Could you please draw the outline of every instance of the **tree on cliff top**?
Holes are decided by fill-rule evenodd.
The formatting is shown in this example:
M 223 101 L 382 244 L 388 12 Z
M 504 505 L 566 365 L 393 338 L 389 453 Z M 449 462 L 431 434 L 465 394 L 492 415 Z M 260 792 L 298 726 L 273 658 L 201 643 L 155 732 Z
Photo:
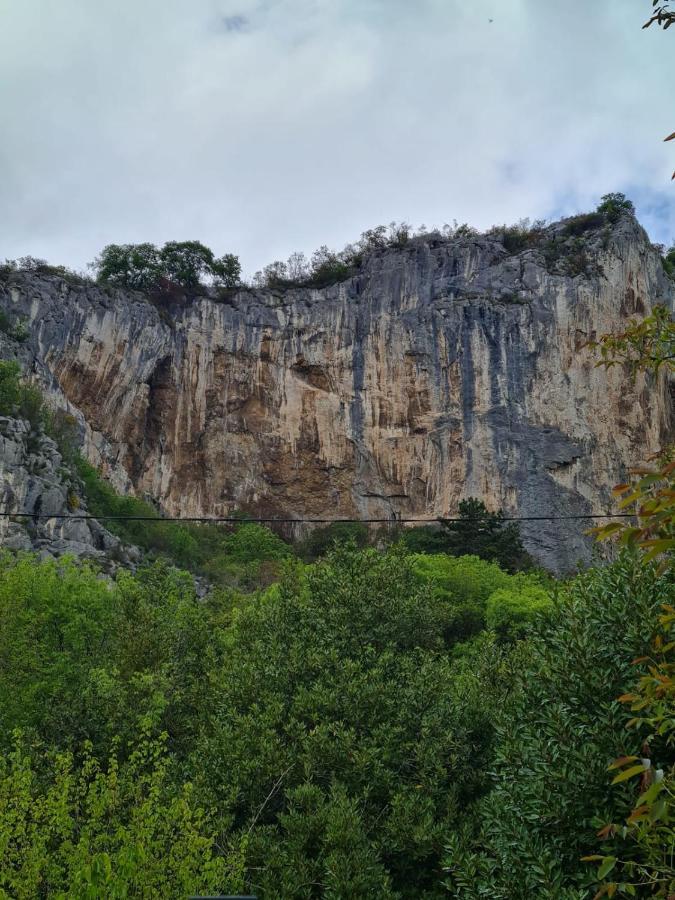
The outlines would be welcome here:
M 99 283 L 113 285 L 125 288 L 146 291 L 157 288 L 163 278 L 187 290 L 198 290 L 203 278 L 209 278 L 215 285 L 229 288 L 237 286 L 240 280 L 241 268 L 238 258 L 232 254 L 227 254 L 217 259 L 212 250 L 198 241 L 170 241 L 160 249 L 150 243 L 114 245 L 107 245 L 92 265 Z

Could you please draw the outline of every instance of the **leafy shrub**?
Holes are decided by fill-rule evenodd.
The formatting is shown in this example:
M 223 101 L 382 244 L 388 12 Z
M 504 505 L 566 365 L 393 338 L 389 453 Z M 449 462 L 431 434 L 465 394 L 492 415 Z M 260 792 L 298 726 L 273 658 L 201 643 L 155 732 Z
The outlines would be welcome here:
M 613 193 L 609 193 L 603 196 L 597 210 L 598 213 L 604 216 L 609 223 L 616 223 L 625 213 L 634 214 L 634 204 L 622 193 L 617 192 Z
M 220 889 L 225 879 L 238 890 L 235 856 L 229 874 L 225 859 L 216 855 L 213 817 L 196 804 L 189 782 L 176 789 L 169 776 L 169 761 L 163 741 L 141 738 L 126 762 L 119 762 L 114 747 L 103 765 L 86 744 L 78 758 L 69 752 L 39 752 L 18 734 L 13 749 L 0 759 L 0 894 L 19 898 L 56 897 L 66 898 L 180 896 Z
M 24 342 L 28 337 L 28 330 L 25 321 L 20 319 L 17 321 L 12 319 L 4 310 L 0 310 L 0 331 L 4 332 L 10 338 L 18 342 Z
M 662 258 L 664 269 L 671 278 L 675 278 L 675 245 L 665 252 Z
M 542 251 L 547 271 L 556 274 L 561 274 L 571 277 L 585 276 L 589 277 L 601 271 L 597 264 L 593 263 L 582 236 L 571 237 L 555 235 L 544 243 Z
M 47 417 L 47 413 L 40 390 L 35 386 L 25 381 L 21 376 L 21 368 L 17 362 L 0 360 L 0 415 L 13 416 L 28 420 L 34 429 L 44 427 Z
M 269 529 L 253 523 L 243 523 L 232 528 L 222 525 L 206 523 L 192 524 L 163 520 L 152 505 L 135 497 L 119 495 L 86 460 L 79 457 L 75 460 L 75 467 L 84 487 L 89 513 L 102 519 L 106 527 L 121 538 L 137 545 L 153 555 L 167 557 L 180 566 L 206 576 L 220 584 L 252 588 L 260 584 L 265 585 L 276 575 L 280 561 L 292 554 L 291 548 Z M 150 521 L 116 521 L 107 517 L 135 517 Z
M 516 254 L 530 247 L 535 245 L 541 240 L 545 224 L 544 220 L 538 220 L 533 223 L 528 219 L 523 219 L 515 225 L 496 227 L 487 233 L 492 233 L 500 237 L 506 250 L 512 254 Z
M 462 223 L 455 226 L 454 231 L 452 236 L 456 238 L 469 238 L 474 237 L 478 234 L 477 229 L 467 223 Z
M 0 266 L 0 275 L 7 276 L 17 272 L 29 272 L 41 275 L 52 275 L 57 276 L 69 283 L 76 286 L 92 283 L 86 276 L 67 267 L 59 265 L 50 265 L 46 260 L 25 255 L 17 260 L 5 260 L 4 266 Z
M 356 547 L 361 549 L 367 546 L 369 539 L 368 527 L 364 524 L 359 522 L 341 522 L 337 521 L 323 527 L 315 527 L 302 543 L 300 550 L 303 557 L 310 560 L 314 560 L 324 555 L 337 544 L 352 544 Z
M 518 650 L 521 660 L 520 688 L 512 692 L 498 713 L 498 736 L 493 790 L 478 805 L 460 835 L 451 836 L 447 861 L 449 890 L 463 900 L 488 896 L 497 900 L 525 900 L 532 897 L 555 900 L 587 897 L 594 876 L 581 857 L 595 841 L 597 828 L 629 811 L 627 792 L 607 795 L 607 764 L 621 753 L 626 742 L 622 730 L 628 716 L 615 699 L 632 681 L 631 659 L 646 652 L 663 595 L 674 589 L 671 576 L 658 576 L 653 567 L 643 568 L 626 555 L 611 566 L 583 574 L 569 584 L 543 634 Z M 637 736 L 627 752 L 640 753 Z
M 322 246 L 312 254 L 310 266 L 310 274 L 307 282 L 309 286 L 318 287 L 324 287 L 345 279 L 351 274 L 352 262 L 347 254 L 342 255 L 329 250 L 326 246 Z
M 440 524 L 438 526 L 430 525 L 411 527 L 403 529 L 400 536 L 401 541 L 408 551 L 413 554 L 422 553 L 430 554 L 445 553 L 447 549 L 447 540 L 445 531 Z
M 502 238 L 505 249 L 510 253 L 515 254 L 520 252 L 528 246 L 528 237 L 527 233 L 521 230 L 515 225 L 510 227 L 505 227 L 502 234 Z
M 243 522 L 224 534 L 210 558 L 203 563 L 202 568 L 203 572 L 217 583 L 235 585 L 248 589 L 267 586 L 278 577 L 281 563 L 293 555 L 291 547 L 267 527 L 254 523 Z
M 590 213 L 581 214 L 571 217 L 566 221 L 563 232 L 565 236 L 579 237 L 584 235 L 589 231 L 597 229 L 601 227 L 605 224 L 605 216 L 602 211 L 598 210 Z
M 610 193 L 603 196 L 595 211 L 570 217 L 566 222 L 563 232 L 565 236 L 581 237 L 589 231 L 597 229 L 608 223 L 614 224 L 626 213 L 634 213 L 634 204 L 621 193 Z
M 8 333 L 16 342 L 23 343 L 28 339 L 29 333 L 25 320 L 20 320 L 16 322 Z
M 45 422 L 45 431 L 57 444 L 63 460 L 66 466 L 74 468 L 78 454 L 80 439 L 77 419 L 71 414 L 61 409 L 47 410 Z
M 0 415 L 12 415 L 16 409 L 19 401 L 21 386 L 21 382 L 20 378 L 21 370 L 19 364 L 13 361 L 4 361 L 0 360 Z
M 105 658 L 111 634 L 111 594 L 109 586 L 97 578 L 94 572 L 86 567 L 79 569 L 70 562 L 37 564 L 31 557 L 15 559 L 4 553 L 0 558 L 0 608 L 3 626 L 0 631 L 0 744 L 7 740 L 14 728 L 39 728 L 44 737 L 51 738 L 63 734 L 78 737 L 84 724 L 81 712 L 81 700 L 90 671 Z
M 3 626 L 0 632 L 0 748 L 19 727 L 53 745 L 75 748 L 87 739 L 102 751 L 116 735 L 131 740 L 140 727 L 167 731 L 173 754 L 189 753 L 212 699 L 207 676 L 218 660 L 219 648 L 206 610 L 196 599 L 191 577 L 159 562 L 132 575 L 121 570 L 115 582 L 103 581 L 93 568 L 66 560 L 37 562 L 32 556 L 0 556 L 0 614 Z
M 511 641 L 522 637 L 532 624 L 553 613 L 553 603 L 548 593 L 541 586 L 525 584 L 516 588 L 498 589 L 488 598 L 486 608 L 486 625 L 495 631 L 501 639 Z
M 637 685 L 619 698 L 620 703 L 629 704 L 636 716 L 627 724 L 641 733 L 642 743 L 639 753 L 624 752 L 608 767 L 616 773 L 613 782 L 623 789 L 630 781 L 637 789 L 632 809 L 622 825 L 616 821 L 604 824 L 597 835 L 607 841 L 601 851 L 585 858 L 600 863 L 596 875 L 601 884 L 596 896 L 636 896 L 638 892 L 663 897 L 672 895 L 675 888 L 673 805 L 673 787 L 675 775 L 675 722 L 673 715 L 675 692 L 675 609 L 670 602 L 663 605 L 648 653 L 633 661 L 643 670 Z M 667 447 L 655 461 L 656 465 L 633 470 L 629 482 L 615 487 L 612 494 L 621 498 L 620 509 L 634 508 L 634 518 L 601 526 L 593 530 L 600 539 L 616 538 L 639 554 L 643 565 L 648 566 L 651 560 L 658 560 L 659 572 L 675 573 L 675 448 Z M 669 309 L 656 305 L 650 315 L 639 321 L 633 320 L 623 332 L 604 335 L 591 345 L 601 350 L 600 366 L 626 365 L 634 379 L 638 372 L 656 374 L 664 370 L 671 373 L 675 370 L 675 324 Z
M 575 242 L 572 246 L 567 248 L 563 261 L 563 270 L 565 274 L 571 277 L 586 276 L 590 275 L 590 262 L 587 251 L 584 246 Z
M 643 739 L 640 755 L 622 755 L 609 767 L 614 773 L 613 784 L 625 785 L 631 780 L 636 789 L 635 803 L 625 821 L 605 824 L 598 835 L 614 842 L 611 851 L 586 857 L 586 861 L 599 862 L 598 880 L 606 879 L 597 896 L 611 896 L 618 891 L 619 896 L 636 895 L 635 886 L 643 888 L 658 896 L 670 896 L 675 889 L 673 802 L 675 783 L 675 755 L 672 714 L 675 706 L 675 607 L 665 603 L 649 655 L 634 661 L 643 670 L 637 687 L 619 698 L 620 702 L 627 704 L 636 715 L 628 725 L 641 731 Z
M 416 575 L 430 584 L 434 597 L 443 602 L 446 609 L 445 639 L 447 643 L 466 640 L 475 636 L 486 627 L 486 615 L 490 599 L 493 595 L 548 597 L 542 586 L 538 575 L 511 575 L 494 563 L 469 555 L 456 557 L 438 554 L 434 555 L 418 555 L 411 558 Z M 490 622 L 490 627 L 495 628 L 495 624 Z

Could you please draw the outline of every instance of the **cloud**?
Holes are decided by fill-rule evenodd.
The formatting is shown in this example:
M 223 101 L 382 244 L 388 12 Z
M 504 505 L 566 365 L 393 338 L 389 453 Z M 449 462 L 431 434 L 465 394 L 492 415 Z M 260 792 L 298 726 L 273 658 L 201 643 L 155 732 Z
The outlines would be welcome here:
M 634 199 L 655 240 L 669 242 L 675 235 L 675 190 L 668 181 L 674 165 L 672 146 L 661 141 L 674 128 L 668 83 L 674 40 L 670 33 L 640 30 L 644 11 L 634 0 L 566 0 L 566 4 L 543 4 L 534 0 L 488 0 L 479 7 L 454 0 L 228 0 L 105 0 L 91 5 L 78 0 L 0 0 L 0 107 L 3 111 L 3 139 L 0 143 L 0 257 L 33 254 L 80 268 L 107 242 L 199 238 L 219 252 L 239 252 L 247 272 L 297 249 L 308 251 L 323 243 L 339 247 L 371 225 L 397 218 L 430 225 L 458 219 L 483 227 L 524 217 L 545 217 L 593 207 L 603 192 L 623 189 Z

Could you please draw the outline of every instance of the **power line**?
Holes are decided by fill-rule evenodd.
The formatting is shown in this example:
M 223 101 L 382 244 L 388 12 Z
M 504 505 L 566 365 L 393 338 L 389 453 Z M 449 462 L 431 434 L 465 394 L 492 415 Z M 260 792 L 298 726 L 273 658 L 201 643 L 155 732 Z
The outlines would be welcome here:
M 216 517 L 196 516 L 184 517 L 178 516 L 170 517 L 98 515 L 86 514 L 55 514 L 0 511 L 0 518 L 17 518 L 80 521 L 94 520 L 99 521 L 131 521 L 160 523 L 169 522 L 204 523 L 223 523 L 240 524 L 251 523 L 268 524 L 272 523 L 285 524 L 324 524 L 343 523 L 388 524 L 406 523 L 429 524 L 449 522 L 479 522 L 483 519 L 443 516 L 428 518 L 319 518 L 243 517 L 232 516 Z M 629 513 L 593 513 L 587 514 L 520 516 L 504 516 L 500 521 L 509 522 L 581 520 L 598 519 L 633 518 L 635 514 Z

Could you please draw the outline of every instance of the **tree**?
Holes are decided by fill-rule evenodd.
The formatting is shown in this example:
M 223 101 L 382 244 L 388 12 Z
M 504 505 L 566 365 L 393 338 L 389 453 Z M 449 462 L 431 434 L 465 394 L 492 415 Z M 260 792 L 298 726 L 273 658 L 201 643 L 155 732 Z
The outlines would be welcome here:
M 360 522 L 346 522 L 335 521 L 326 526 L 314 528 L 303 542 L 302 551 L 304 559 L 314 560 L 324 555 L 329 551 L 333 549 L 336 544 L 351 544 L 360 549 L 367 546 L 369 538 L 368 526 Z
M 163 279 L 190 291 L 198 289 L 203 277 L 210 278 L 214 284 L 229 288 L 234 287 L 239 283 L 241 268 L 238 258 L 230 253 L 216 259 L 210 249 L 198 241 L 168 242 L 160 249 L 149 243 L 116 245 L 110 243 L 92 263 L 98 282 L 146 292 L 157 289 Z
M 312 254 L 310 266 L 310 281 L 318 287 L 321 287 L 335 282 L 346 277 L 349 273 L 349 265 L 340 255 L 331 250 L 324 244 Z
M 221 257 L 213 260 L 211 267 L 211 272 L 215 285 L 227 288 L 235 288 L 241 283 L 241 265 L 237 256 L 233 254 L 226 254 Z
M 173 241 L 165 243 L 160 253 L 162 274 L 171 281 L 188 290 L 193 290 L 199 287 L 202 276 L 213 272 L 214 254 L 210 249 L 198 241 L 185 241 L 179 242 Z
M 309 271 L 309 265 L 304 252 L 293 252 L 289 257 L 287 263 L 287 271 L 289 280 L 296 282 L 302 282 L 307 278 Z
M 34 429 L 45 425 L 49 417 L 39 388 L 31 384 L 21 377 L 21 368 L 16 361 L 0 361 L 0 415 L 13 416 L 28 420 Z
M 288 268 L 285 262 L 277 260 L 265 266 L 262 272 L 262 278 L 263 284 L 267 287 L 273 288 L 282 285 L 288 281 Z
M 17 731 L 12 749 L 0 759 L 0 896 L 30 899 L 36 897 L 74 898 L 185 897 L 196 892 L 215 892 L 227 882 L 233 890 L 240 890 L 236 850 L 226 859 L 217 853 L 213 817 L 195 802 L 192 785 L 185 783 L 177 787 L 171 779 L 165 737 L 153 740 L 142 734 L 125 761 L 114 744 L 103 764 L 93 753 L 90 745 L 84 744 L 79 753 L 38 751 Z
M 502 510 L 495 513 L 490 512 L 481 501 L 475 498 L 470 498 L 459 503 L 459 520 L 439 519 L 445 530 L 445 552 L 456 556 L 473 554 L 483 559 L 496 561 L 501 567 L 508 571 L 515 571 L 520 568 L 528 567 L 531 561 L 522 544 L 518 524 L 514 522 L 506 524 Z
M 532 605 L 530 599 L 534 593 L 534 599 L 548 595 L 542 586 L 539 575 L 529 574 L 510 575 L 496 564 L 474 556 L 462 556 L 454 557 L 439 553 L 432 555 L 424 553 L 412 557 L 413 569 L 418 576 L 430 585 L 434 596 L 444 604 L 446 618 L 444 628 L 444 637 L 448 645 L 472 639 L 489 625 L 506 637 L 507 623 L 515 623 L 520 611 Z M 488 621 L 488 611 L 493 604 L 492 620 Z M 526 617 L 529 622 L 535 616 Z
M 486 625 L 495 631 L 502 640 L 511 641 L 521 638 L 534 623 L 552 614 L 554 607 L 549 594 L 543 587 L 534 584 L 496 590 L 488 599 L 486 609 Z
M 160 253 L 152 243 L 140 243 L 142 244 L 107 245 L 92 264 L 99 282 L 136 290 L 146 291 L 155 286 L 162 272 Z
M 2 360 L 0 363 L 0 415 L 9 416 L 15 413 L 20 397 L 21 383 L 20 379 L 21 371 L 19 364 L 15 361 L 8 361 Z
M 522 546 L 518 524 L 506 522 L 502 512 L 490 513 L 482 502 L 472 497 L 459 503 L 459 520 L 439 518 L 441 527 L 425 526 L 405 529 L 400 538 L 411 553 L 448 554 L 455 556 L 473 555 L 485 560 L 494 560 L 505 570 L 510 572 L 531 568 L 532 560 Z
M 665 271 L 671 278 L 675 279 L 675 246 L 673 246 L 665 251 L 663 257 L 663 262 Z
M 632 201 L 626 198 L 625 194 L 618 192 L 611 192 L 601 197 L 601 201 L 597 208 L 597 212 L 603 215 L 607 221 L 613 224 L 617 222 L 622 215 L 627 212 L 633 214 L 635 210 Z
M 456 834 L 451 834 L 446 862 L 448 891 L 459 900 L 530 900 L 591 900 L 594 874 L 581 857 L 595 843 L 598 827 L 608 821 L 618 821 L 631 810 L 631 797 L 626 788 L 608 791 L 607 764 L 621 752 L 639 756 L 641 736 L 623 732 L 630 715 L 615 699 L 633 682 L 632 659 L 646 652 L 662 600 L 675 586 L 671 575 L 658 573 L 654 565 L 643 566 L 626 552 L 612 565 L 583 573 L 562 589 L 552 617 L 529 641 L 515 645 L 510 663 L 519 670 L 518 682 L 494 712 L 497 733 L 490 771 L 494 773 L 492 790 L 469 811 Z
M 595 365 L 607 368 L 625 364 L 633 377 L 640 371 L 646 371 L 656 374 L 663 368 L 675 369 L 675 322 L 669 310 L 664 305 L 656 305 L 650 314 L 641 320 L 633 319 L 623 331 L 605 334 L 597 341 L 591 341 L 586 346 L 600 352 L 601 359 Z
M 614 493 L 620 500 L 619 509 L 635 508 L 636 523 L 614 522 L 597 528 L 594 533 L 602 540 L 618 536 L 623 544 L 635 546 L 645 551 L 648 559 L 675 550 L 675 467 L 673 448 L 666 448 L 655 465 L 642 467 L 632 470 L 633 479 L 614 488 Z M 626 365 L 633 377 L 642 370 L 657 375 L 663 368 L 670 372 L 675 372 L 675 321 L 666 306 L 656 306 L 650 315 L 639 321 L 634 319 L 623 332 L 603 335 L 599 341 L 590 343 L 590 347 L 600 350 L 601 358 L 597 365 L 608 368 L 618 365 Z
M 593 853 L 585 859 L 599 863 L 597 878 L 602 884 L 596 896 L 635 896 L 639 889 L 656 896 L 669 897 L 675 890 L 675 735 L 675 607 L 665 604 L 654 630 L 651 648 L 633 662 L 644 668 L 636 686 L 618 699 L 637 714 L 627 725 L 641 732 L 641 746 L 630 753 L 623 752 L 609 767 L 615 773 L 613 781 L 624 790 L 631 784 L 637 787 L 633 808 L 622 823 L 606 819 L 597 836 L 606 841 L 613 838 L 614 846 L 605 844 L 604 853 Z M 635 522 L 614 522 L 594 530 L 601 540 L 613 538 L 639 552 L 645 567 L 658 558 L 659 570 L 669 572 L 675 561 L 675 451 L 671 446 L 662 451 L 657 466 L 634 468 L 631 481 L 614 488 L 614 495 L 621 498 L 620 509 L 635 509 Z M 626 365 L 633 376 L 642 371 L 656 375 L 663 369 L 675 372 L 675 323 L 666 307 L 656 307 L 651 315 L 640 321 L 633 321 L 622 333 L 605 335 L 592 345 L 601 351 L 600 366 Z M 670 592 L 664 591 L 664 599 L 673 596 L 672 583 Z
M 494 691 L 501 689 L 501 675 L 494 671 L 489 679 L 453 661 L 444 648 L 445 603 L 417 575 L 401 552 L 354 551 L 341 546 L 320 563 L 305 568 L 289 564 L 281 583 L 239 609 L 229 632 L 212 719 L 213 736 L 198 751 L 206 795 L 232 811 L 235 829 L 248 835 L 247 888 L 271 900 L 304 897 L 386 898 L 438 897 L 441 890 L 439 861 L 446 832 L 454 829 L 457 815 L 485 782 Z M 476 652 L 478 671 L 501 656 L 490 640 Z

